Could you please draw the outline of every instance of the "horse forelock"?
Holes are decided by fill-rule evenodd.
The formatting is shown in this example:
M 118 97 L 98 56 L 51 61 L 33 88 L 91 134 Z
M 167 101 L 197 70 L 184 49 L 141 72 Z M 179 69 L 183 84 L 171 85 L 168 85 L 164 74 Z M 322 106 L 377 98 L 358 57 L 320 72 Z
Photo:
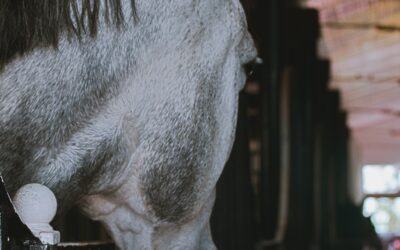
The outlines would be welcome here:
M 0 69 L 17 55 L 22 55 L 26 52 L 38 47 L 57 47 L 59 38 L 62 33 L 66 33 L 70 37 L 74 36 L 80 38 L 83 34 L 87 34 L 93 37 L 96 36 L 99 18 L 103 16 L 106 22 L 113 25 L 117 28 L 125 23 L 121 0 L 0 0 Z M 135 18 L 135 1 L 131 0 L 132 14 Z

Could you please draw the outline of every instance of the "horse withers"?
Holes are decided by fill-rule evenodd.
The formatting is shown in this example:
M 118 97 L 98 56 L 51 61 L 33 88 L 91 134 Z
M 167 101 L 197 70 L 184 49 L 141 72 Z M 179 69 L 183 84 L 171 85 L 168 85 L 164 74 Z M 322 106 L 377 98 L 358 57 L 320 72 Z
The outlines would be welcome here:
M 0 7 L 0 13 L 9 13 L 0 17 L 0 28 L 5 36 L 1 37 L 0 110 L 0 168 L 11 195 L 21 186 L 28 183 L 40 183 L 50 188 L 55 194 L 62 211 L 77 203 L 92 218 L 103 223 L 121 249 L 215 249 L 210 232 L 209 219 L 215 197 L 215 186 L 233 145 L 239 92 L 245 81 L 243 66 L 256 55 L 253 43 L 247 31 L 245 16 L 238 0 L 136 0 L 134 4 L 129 0 L 62 0 L 24 1 L 4 0 Z

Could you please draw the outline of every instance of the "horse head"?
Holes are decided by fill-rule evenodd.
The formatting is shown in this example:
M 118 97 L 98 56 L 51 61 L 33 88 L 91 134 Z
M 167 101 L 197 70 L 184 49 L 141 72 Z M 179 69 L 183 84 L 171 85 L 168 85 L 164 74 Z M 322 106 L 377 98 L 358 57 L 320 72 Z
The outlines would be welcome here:
M 6 183 L 11 193 L 24 184 L 34 182 L 43 184 L 53 190 L 63 209 L 77 203 L 93 219 L 102 221 L 120 248 L 127 249 L 214 249 L 209 227 L 209 219 L 214 199 L 215 185 L 233 145 L 239 91 L 245 83 L 244 65 L 255 56 L 253 42 L 248 33 L 244 12 L 238 0 L 174 0 L 168 1 L 136 0 L 134 4 L 127 0 L 75 1 L 71 5 L 55 6 L 51 4 L 64 1 L 42 1 L 47 4 L 37 11 L 46 18 L 46 8 L 57 10 L 61 15 L 49 18 L 57 24 L 56 37 L 46 36 L 52 26 L 44 29 L 41 22 L 33 24 L 26 30 L 47 30 L 42 37 L 35 33 L 17 38 L 27 40 L 22 48 L 17 46 L 3 58 L 4 63 L 0 76 L 0 166 Z M 0 44 L 10 44 L 9 40 Z

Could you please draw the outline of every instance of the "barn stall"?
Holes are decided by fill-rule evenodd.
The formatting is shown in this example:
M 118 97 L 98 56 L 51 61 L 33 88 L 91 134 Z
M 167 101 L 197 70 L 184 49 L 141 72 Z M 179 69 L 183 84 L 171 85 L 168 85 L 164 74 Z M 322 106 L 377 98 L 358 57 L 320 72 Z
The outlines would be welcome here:
M 242 145 L 243 149 L 249 150 L 249 168 L 254 196 L 249 196 L 237 179 L 224 191 L 237 190 L 237 195 L 231 198 L 228 211 L 233 214 L 225 223 L 237 222 L 236 231 L 230 231 L 231 239 L 226 232 L 220 244 L 225 249 L 246 249 L 238 246 L 247 240 L 246 250 L 255 247 L 259 249 L 386 249 L 395 247 L 399 233 L 399 178 L 398 165 L 400 161 L 399 119 L 400 99 L 399 85 L 400 59 L 400 2 L 388 0 L 311 0 L 307 1 L 248 1 L 250 29 L 256 39 L 264 64 L 248 84 L 242 101 L 247 108 L 239 122 L 239 136 L 241 119 L 247 120 L 248 147 Z M 242 214 L 232 212 L 235 203 L 256 205 L 242 205 Z M 254 213 L 252 226 L 242 223 L 245 217 L 248 223 L 249 215 Z M 241 175 L 243 163 L 238 163 L 236 175 Z
M 217 199 L 212 218 L 213 239 L 219 249 L 383 249 L 387 249 L 389 243 L 395 247 L 400 231 L 396 211 L 400 211 L 400 202 L 396 202 L 400 194 L 400 181 L 398 167 L 400 160 L 400 19 L 400 2 L 396 0 L 327 0 L 289 1 L 275 0 L 263 1 L 243 1 L 247 12 L 249 27 L 254 37 L 263 63 L 253 67 L 254 72 L 241 95 L 236 142 L 217 189 Z M 109 240 L 105 231 L 97 224 L 81 216 L 76 209 L 54 222 L 54 227 L 60 230 L 64 241 Z

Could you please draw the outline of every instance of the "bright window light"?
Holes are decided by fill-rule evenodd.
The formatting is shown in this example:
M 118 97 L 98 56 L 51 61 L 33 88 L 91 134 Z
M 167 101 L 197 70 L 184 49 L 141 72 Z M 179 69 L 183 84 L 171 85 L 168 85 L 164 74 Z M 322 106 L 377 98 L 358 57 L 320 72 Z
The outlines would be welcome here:
M 398 167 L 391 165 L 382 166 L 378 165 L 367 165 L 363 167 L 363 192 L 366 194 L 394 193 L 399 192 L 400 181 Z
M 363 215 L 366 217 L 371 217 L 371 220 L 375 227 L 376 232 L 379 234 L 400 233 L 400 197 L 396 197 L 396 194 L 400 193 L 400 167 L 393 165 L 367 165 L 363 167 L 362 175 L 363 185 L 363 191 L 366 196 L 371 195 L 364 200 L 363 209 Z
M 363 215 L 367 217 L 371 217 L 371 220 L 375 227 L 376 233 L 383 234 L 396 232 L 400 232 L 400 209 L 399 211 L 400 198 L 378 198 L 370 197 L 365 199 L 363 209 Z

